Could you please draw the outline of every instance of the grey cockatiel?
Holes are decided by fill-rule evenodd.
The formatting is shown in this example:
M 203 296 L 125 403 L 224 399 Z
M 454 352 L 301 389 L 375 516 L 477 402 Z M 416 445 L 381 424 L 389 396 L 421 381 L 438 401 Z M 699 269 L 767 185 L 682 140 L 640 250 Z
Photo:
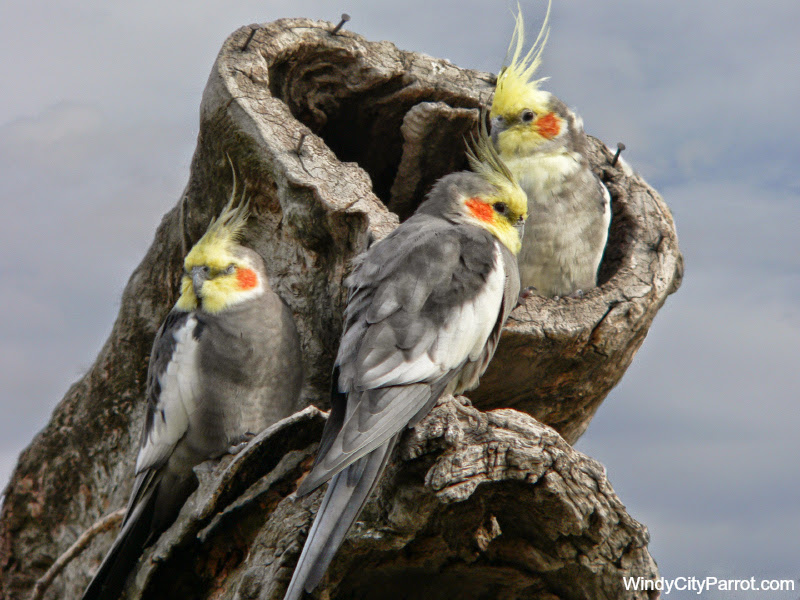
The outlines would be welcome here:
M 147 379 L 147 410 L 136 467 L 136 477 L 121 531 L 83 596 L 83 600 L 118 599 L 130 571 L 145 547 L 170 525 L 197 484 L 192 468 L 205 460 L 221 456 L 280 419 L 295 412 L 302 384 L 300 343 L 291 312 L 270 287 L 262 258 L 255 252 L 236 243 L 247 218 L 247 207 L 232 208 L 233 198 L 185 258 L 181 296 L 159 330 L 152 349 Z
M 500 154 L 528 196 L 528 217 L 522 248 L 518 257 L 522 286 L 544 296 L 566 296 L 596 287 L 598 269 L 606 244 L 611 216 L 609 191 L 591 170 L 587 158 L 588 142 L 581 119 L 556 97 L 538 87 L 541 80 L 533 80 L 547 36 L 547 16 L 540 33 L 529 52 L 523 56 L 523 20 L 519 14 L 510 49 L 510 63 L 499 74 L 490 114 L 493 140 Z
M 296 491 L 300 496 L 331 480 L 284 599 L 297 600 L 305 589 L 311 591 L 318 583 L 377 482 L 402 432 L 426 415 L 441 395 L 474 389 L 494 353 L 505 319 L 518 302 L 519 284 L 515 255 L 520 246 L 520 233 L 526 213 L 526 197 L 497 156 L 484 132 L 471 161 L 479 173 L 460 172 L 440 179 L 412 217 L 358 258 L 346 284 L 349 289 L 344 328 L 336 362 L 332 407 L 314 467 Z

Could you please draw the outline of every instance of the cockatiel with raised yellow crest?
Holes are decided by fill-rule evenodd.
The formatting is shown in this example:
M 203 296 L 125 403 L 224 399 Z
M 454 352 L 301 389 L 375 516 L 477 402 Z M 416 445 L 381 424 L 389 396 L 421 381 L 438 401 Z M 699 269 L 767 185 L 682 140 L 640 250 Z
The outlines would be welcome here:
M 522 287 L 544 296 L 578 296 L 596 286 L 598 269 L 606 245 L 611 216 L 610 195 L 606 187 L 591 171 L 586 155 L 588 141 L 584 131 L 582 119 L 552 94 L 539 88 L 542 79 L 534 80 L 534 75 L 541 62 L 541 54 L 548 37 L 550 4 L 537 40 L 523 56 L 524 24 L 520 10 L 509 49 L 508 63 L 499 74 L 490 113 L 492 139 L 502 158 L 527 194 L 529 215 L 518 260 Z
M 296 600 L 316 587 L 378 481 L 403 431 L 427 415 L 440 396 L 473 389 L 493 356 L 506 318 L 518 302 L 519 282 L 515 256 L 520 247 L 520 236 L 526 213 L 526 197 L 496 153 L 484 128 L 470 160 L 476 173 L 463 172 L 447 175 L 438 181 L 413 216 L 359 257 L 346 285 L 349 289 L 344 328 L 334 370 L 332 409 L 326 425 L 315 464 L 296 492 L 302 496 L 329 480 L 329 486 L 307 538 L 284 600 Z
M 205 461 L 237 450 L 250 438 L 296 410 L 303 379 L 299 338 L 290 310 L 270 287 L 263 259 L 256 252 L 237 243 L 248 217 L 247 206 L 233 207 L 234 193 L 228 204 L 186 256 L 179 299 L 157 333 L 150 358 L 146 391 L 147 409 L 135 471 L 136 477 L 121 531 L 83 596 L 83 600 L 116 600 L 143 549 L 173 522 L 184 503 L 197 485 L 193 467 Z

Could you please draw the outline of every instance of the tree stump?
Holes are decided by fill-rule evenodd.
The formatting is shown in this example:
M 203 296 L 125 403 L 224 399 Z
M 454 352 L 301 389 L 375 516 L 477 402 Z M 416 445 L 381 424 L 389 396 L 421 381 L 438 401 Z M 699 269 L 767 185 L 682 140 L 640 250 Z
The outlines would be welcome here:
M 295 19 L 239 29 L 223 44 L 203 96 L 197 147 L 183 198 L 163 219 L 151 247 L 129 281 L 111 334 L 90 371 L 67 392 L 48 425 L 21 456 L 0 513 L 0 593 L 6 598 L 25 598 L 41 575 L 90 525 L 127 502 L 144 410 L 144 382 L 150 347 L 157 328 L 176 299 L 183 256 L 226 202 L 233 184 L 227 154 L 246 185 L 253 213 L 244 241 L 266 258 L 272 286 L 292 308 L 300 332 L 308 381 L 302 403 L 326 409 L 344 302 L 342 283 L 353 257 L 410 215 L 439 176 L 466 167 L 463 141 L 492 95 L 494 77 L 343 31 L 333 36 L 331 23 Z M 607 147 L 592 138 L 592 165 L 612 190 L 614 218 L 598 287 L 581 300 L 530 298 L 511 315 L 494 362 L 470 400 L 446 398 L 405 440 L 314 598 L 647 598 L 643 592 L 624 591 L 622 576 L 657 577 L 645 527 L 629 517 L 606 480 L 602 466 L 569 447 L 582 433 L 602 400 L 625 372 L 661 304 L 680 284 L 682 261 L 670 212 L 656 192 L 622 163 L 613 168 Z M 311 406 L 260 435 L 241 454 L 199 466 L 200 485 L 173 526 L 144 555 L 131 582 L 128 598 L 281 598 L 322 491 L 295 500 L 293 490 L 309 467 L 325 417 Z M 44 598 L 77 598 L 116 534 L 104 532 L 53 581 Z

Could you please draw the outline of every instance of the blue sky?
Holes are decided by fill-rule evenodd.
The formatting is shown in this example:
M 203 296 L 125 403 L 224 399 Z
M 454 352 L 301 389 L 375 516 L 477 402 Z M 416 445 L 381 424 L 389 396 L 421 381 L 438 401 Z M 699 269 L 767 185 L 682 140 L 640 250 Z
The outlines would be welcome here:
M 800 332 L 800 124 L 800 3 L 790 0 L 751 3 L 711 0 L 576 2 L 554 1 L 551 35 L 540 74 L 551 77 L 545 86 L 582 114 L 588 132 L 611 144 L 626 142 L 625 158 L 659 190 L 673 211 L 686 264 L 685 284 L 665 305 L 627 375 L 603 405 L 577 448 L 606 464 L 611 482 L 632 515 L 650 527 L 652 552 L 664 576 L 798 578 L 800 549 L 800 434 L 798 343 Z M 459 1 L 381 3 L 368 1 L 116 2 L 55 3 L 34 0 L 0 7 L 0 208 L 0 270 L 3 282 L 0 311 L 0 482 L 6 481 L 20 451 L 44 424 L 69 385 L 89 367 L 110 330 L 125 282 L 151 241 L 159 218 L 176 202 L 186 181 L 197 132 L 199 100 L 216 53 L 227 35 L 242 25 L 298 15 L 335 21 L 343 10 L 353 16 L 348 28 L 372 40 L 390 40 L 402 48 L 447 58 L 459 66 L 497 72 L 512 28 L 511 2 Z M 543 1 L 522 3 L 530 31 L 535 32 L 544 14 Z M 701 598 L 781 598 L 775 594 L 703 594 Z M 673 592 L 668 598 L 699 597 Z

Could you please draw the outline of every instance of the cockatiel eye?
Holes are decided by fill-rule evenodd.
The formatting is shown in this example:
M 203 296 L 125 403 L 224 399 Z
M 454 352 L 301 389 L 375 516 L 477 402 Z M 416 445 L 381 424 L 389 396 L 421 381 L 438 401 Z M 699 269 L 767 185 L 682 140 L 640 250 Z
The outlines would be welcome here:
M 505 215 L 507 211 L 507 205 L 503 202 L 498 202 L 493 205 L 494 210 L 498 213 L 502 215 Z
M 225 270 L 224 273 L 227 275 L 233 274 L 235 272 L 236 268 L 235 264 L 231 263 Z
M 535 112 L 529 109 L 526 109 L 521 113 L 521 117 L 520 117 L 523 122 L 532 122 L 536 116 Z

